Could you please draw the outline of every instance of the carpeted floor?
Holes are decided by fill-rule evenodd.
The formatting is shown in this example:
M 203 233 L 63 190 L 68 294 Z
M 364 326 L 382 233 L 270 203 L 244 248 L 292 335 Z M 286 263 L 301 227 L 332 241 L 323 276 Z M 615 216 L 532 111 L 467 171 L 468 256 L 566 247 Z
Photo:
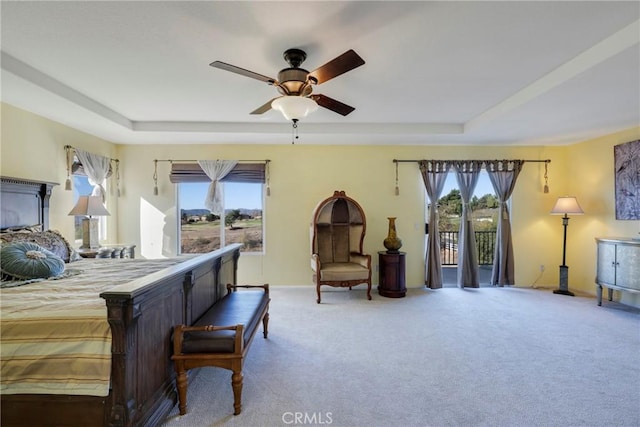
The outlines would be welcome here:
M 168 427 L 332 425 L 343 426 L 640 426 L 640 310 L 607 301 L 599 308 L 594 298 L 555 295 L 549 290 L 517 288 L 443 289 L 410 289 L 405 299 L 384 298 L 373 292 L 373 301 L 366 300 L 364 291 L 323 288 L 323 304 L 315 303 L 315 287 L 272 287 L 269 340 L 256 335 L 244 367 L 243 413 L 233 417 L 233 401 L 229 371 L 215 368 L 203 368 L 189 386 L 188 414 L 179 417 L 176 406 L 164 425 Z

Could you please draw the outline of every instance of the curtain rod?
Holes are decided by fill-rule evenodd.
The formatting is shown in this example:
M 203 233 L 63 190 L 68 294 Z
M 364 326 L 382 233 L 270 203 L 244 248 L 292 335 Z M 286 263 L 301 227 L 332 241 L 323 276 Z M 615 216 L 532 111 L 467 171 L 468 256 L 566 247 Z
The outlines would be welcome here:
M 170 163 L 179 162 L 191 162 L 196 163 L 200 160 L 182 160 L 162 159 L 155 159 L 154 162 L 172 162 Z M 241 162 L 263 162 L 268 163 L 271 161 L 268 159 L 262 159 L 258 160 L 236 160 L 234 161 Z
M 395 163 L 416 162 L 427 161 L 426 159 L 420 160 L 405 160 L 393 159 L 394 164 Z M 551 161 L 550 159 L 546 159 L 544 160 L 522 160 L 525 162 L 550 163 Z M 501 160 L 497 159 L 493 160 L 485 159 L 483 160 L 474 160 L 477 161 L 485 162 L 496 161 L 501 161 L 505 160 L 509 161 L 507 159 L 503 159 Z M 452 162 L 459 161 L 469 161 L 467 160 L 463 160 L 457 159 L 459 160 L 435 160 L 438 161 Z M 434 160 L 436 159 L 431 159 Z
M 65 145 L 64 148 L 66 150 L 73 149 L 75 152 L 76 148 L 70 145 Z M 111 161 L 115 161 L 113 162 L 119 163 L 119 160 L 117 159 L 108 157 L 109 159 Z M 108 156 L 105 156 L 103 157 L 107 157 Z

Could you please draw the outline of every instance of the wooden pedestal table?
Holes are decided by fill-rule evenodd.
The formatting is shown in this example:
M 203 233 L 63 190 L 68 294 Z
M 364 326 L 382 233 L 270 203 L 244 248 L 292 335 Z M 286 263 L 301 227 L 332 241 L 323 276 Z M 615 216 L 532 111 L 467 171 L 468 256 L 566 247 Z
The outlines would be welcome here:
M 405 257 L 406 253 L 402 252 L 391 253 L 386 251 L 379 251 L 379 282 L 378 291 L 381 296 L 396 298 L 400 298 L 406 296 L 405 275 Z

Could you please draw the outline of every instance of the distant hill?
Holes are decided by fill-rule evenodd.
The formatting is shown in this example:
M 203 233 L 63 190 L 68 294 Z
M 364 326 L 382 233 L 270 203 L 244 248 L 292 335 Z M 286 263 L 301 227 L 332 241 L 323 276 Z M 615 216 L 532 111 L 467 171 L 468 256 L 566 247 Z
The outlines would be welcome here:
M 187 216 L 200 216 L 209 214 L 211 212 L 207 209 L 181 209 L 181 214 L 185 212 Z
M 209 214 L 211 212 L 207 209 L 181 209 L 181 217 L 184 212 L 188 216 L 201 216 Z M 247 215 L 253 217 L 262 215 L 261 209 L 251 209 L 241 208 L 237 210 L 239 210 L 242 215 Z M 225 212 L 229 212 L 235 209 L 226 209 Z

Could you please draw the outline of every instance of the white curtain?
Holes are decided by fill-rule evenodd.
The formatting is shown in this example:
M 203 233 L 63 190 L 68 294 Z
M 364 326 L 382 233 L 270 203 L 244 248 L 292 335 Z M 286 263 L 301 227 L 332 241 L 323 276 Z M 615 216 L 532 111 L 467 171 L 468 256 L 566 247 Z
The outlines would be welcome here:
M 101 197 L 104 203 L 106 196 L 106 191 L 103 185 L 109 172 L 111 159 L 108 157 L 92 153 L 76 148 L 75 151 L 78 158 L 88 178 L 89 183 L 93 186 L 92 196 L 97 196 Z
M 439 243 L 437 204 L 444 187 L 450 165 L 447 161 L 425 161 L 419 161 L 419 167 L 426 191 L 431 204 L 431 208 L 429 212 L 429 231 L 427 243 L 425 266 L 425 285 L 431 289 L 442 288 L 442 267 L 440 257 L 440 241 Z
M 206 198 L 204 202 L 205 207 L 209 209 L 213 213 L 221 216 L 222 217 L 224 213 L 222 188 L 218 184 L 219 180 L 223 179 L 237 164 L 238 162 L 234 160 L 201 160 L 197 162 L 201 168 L 211 180 Z
M 453 164 L 456 170 L 456 176 L 462 200 L 462 215 L 459 228 L 458 251 L 457 284 L 458 288 L 469 287 L 479 287 L 479 271 L 477 251 L 474 228 L 471 214 L 470 201 L 478 181 L 483 163 L 479 161 L 458 161 Z

